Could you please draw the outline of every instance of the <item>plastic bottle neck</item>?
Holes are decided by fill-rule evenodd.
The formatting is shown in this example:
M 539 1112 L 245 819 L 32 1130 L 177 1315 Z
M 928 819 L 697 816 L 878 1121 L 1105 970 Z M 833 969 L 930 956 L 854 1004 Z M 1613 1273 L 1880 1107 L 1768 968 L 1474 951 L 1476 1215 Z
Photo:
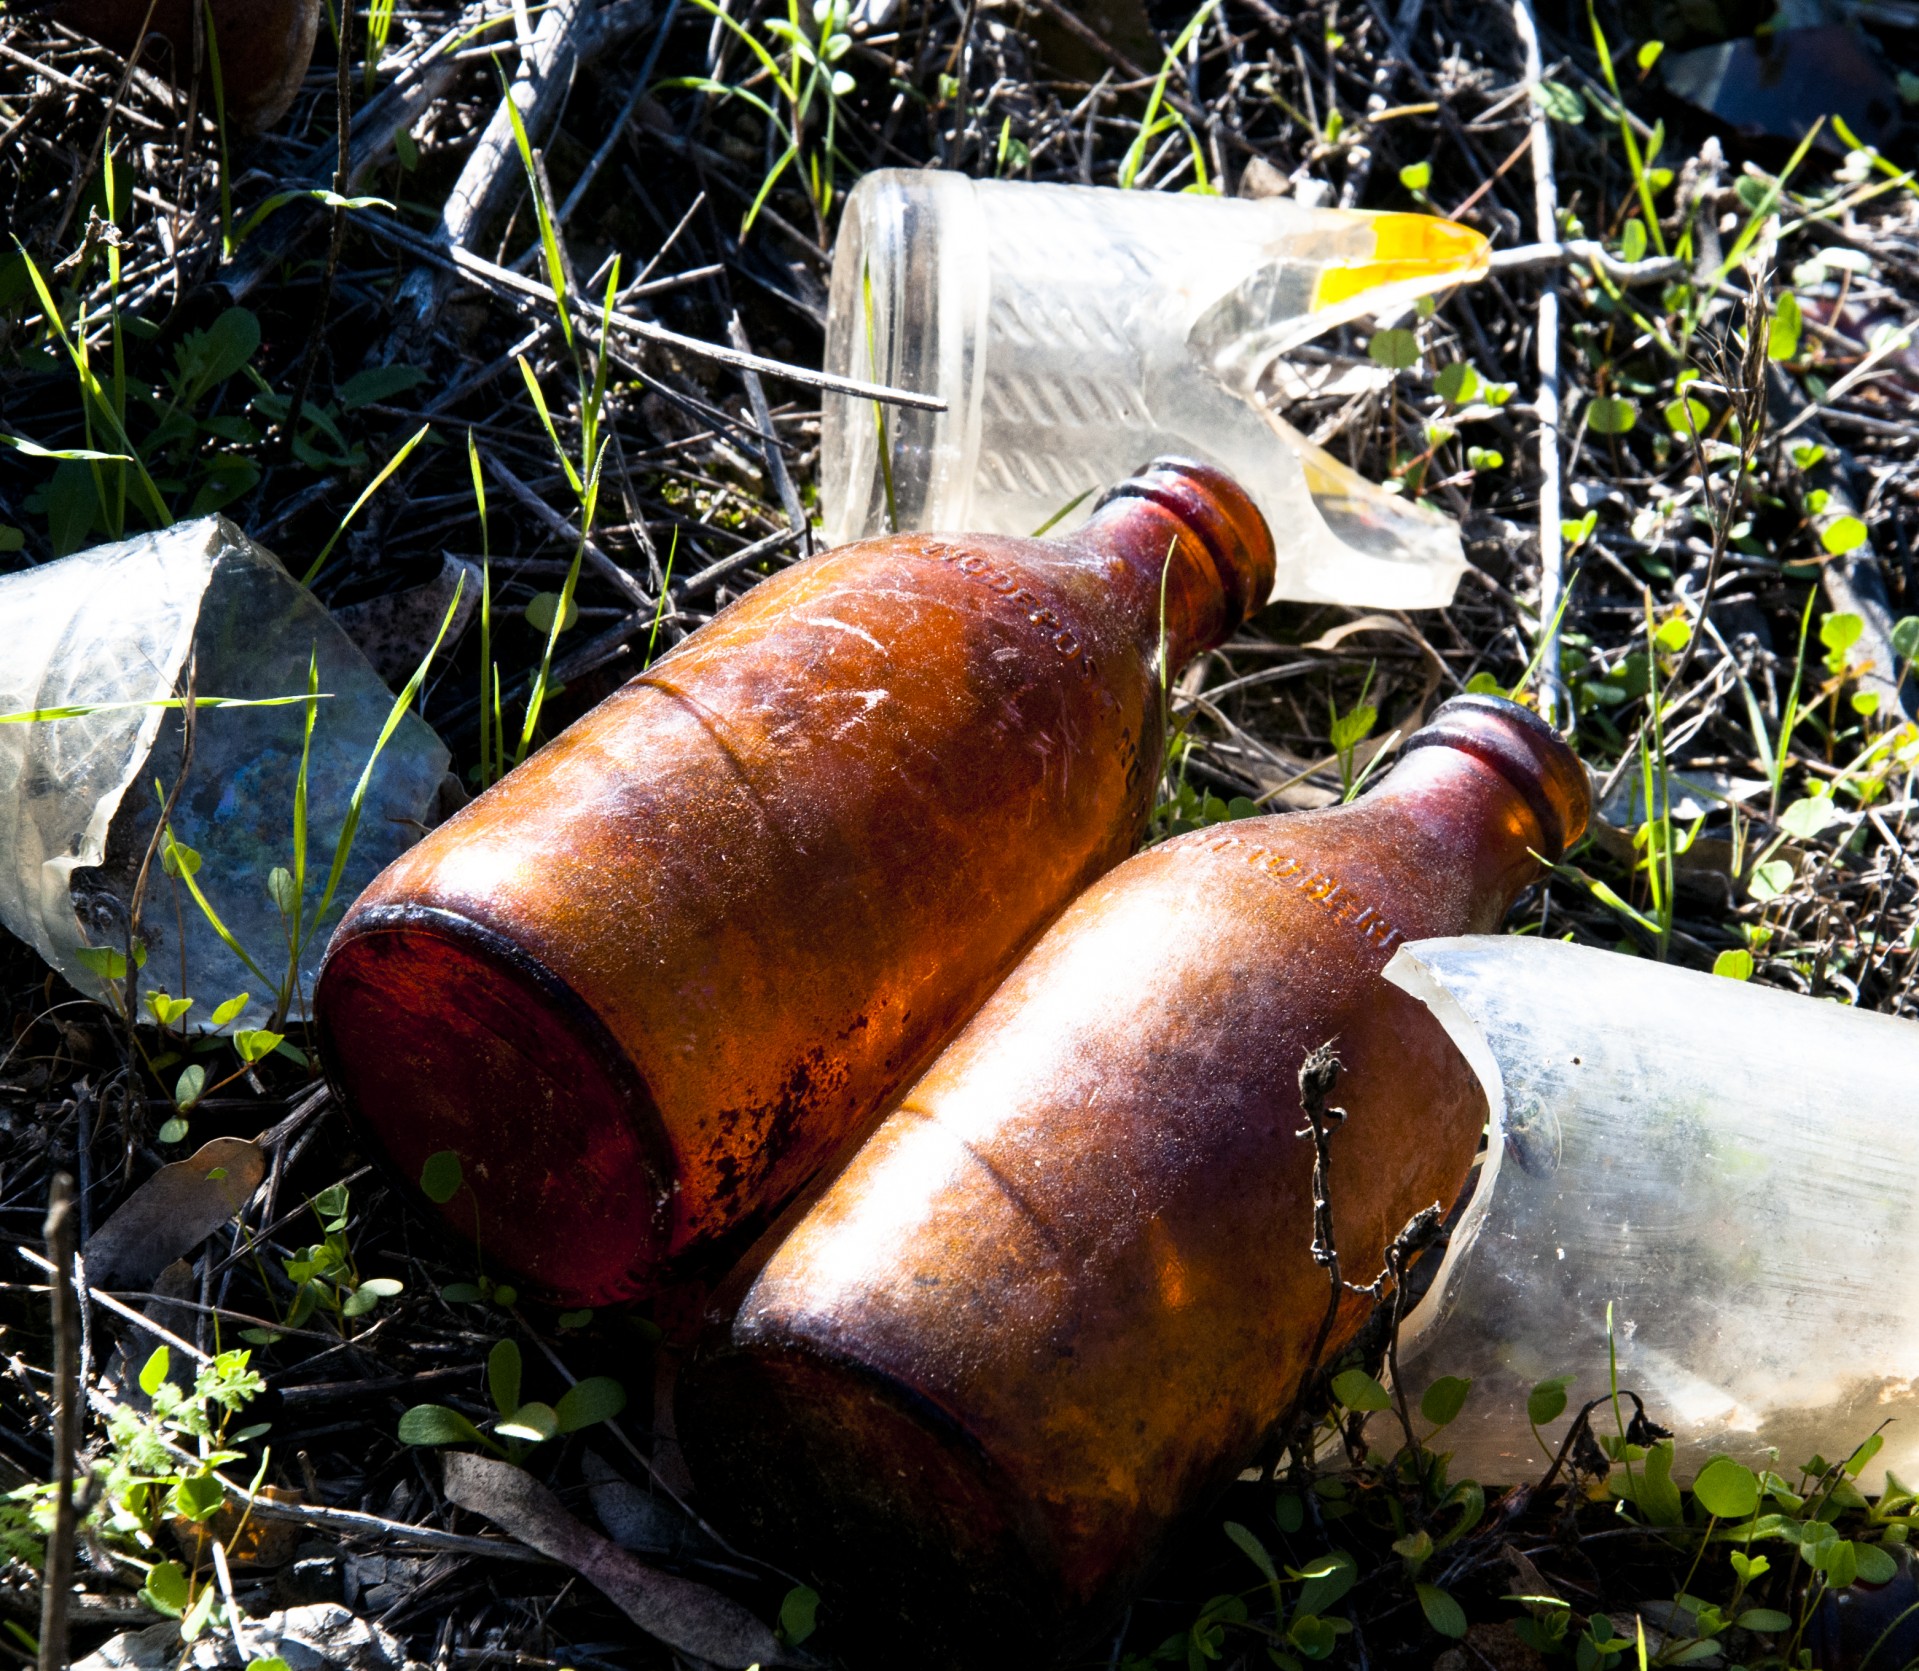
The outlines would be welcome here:
M 1262 515 L 1239 484 L 1217 468 L 1186 459 L 1161 457 L 1108 491 L 1090 519 L 1068 542 L 1117 560 L 1151 614 L 1150 627 L 1164 631 L 1168 667 L 1176 667 L 1202 651 L 1218 645 L 1265 604 L 1273 587 L 1276 560 L 1272 536 Z

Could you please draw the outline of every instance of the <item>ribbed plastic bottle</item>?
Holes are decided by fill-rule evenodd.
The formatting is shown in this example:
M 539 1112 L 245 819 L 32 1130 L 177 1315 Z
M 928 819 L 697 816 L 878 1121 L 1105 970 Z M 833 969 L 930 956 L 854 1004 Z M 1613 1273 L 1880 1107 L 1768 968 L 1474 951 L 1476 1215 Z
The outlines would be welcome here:
M 1238 486 L 1212 468 L 1165 459 L 1117 486 L 1086 526 L 1063 539 L 898 535 L 831 550 L 762 583 L 389 867 L 357 901 L 334 936 L 314 999 L 319 1046 L 330 1080 L 401 1179 L 414 1183 L 437 1152 L 460 1156 L 462 1188 L 438 1210 L 479 1244 L 485 1264 L 569 1305 L 612 1304 L 713 1265 L 718 1245 L 754 1229 L 921 1070 L 1074 895 L 1130 852 L 1149 810 L 1162 748 L 1163 671 L 1222 641 L 1269 596 L 1275 555 L 1264 521 Z
M 1366 1283 L 1415 1211 L 1454 1200 L 1466 1180 L 1487 1109 L 1476 1079 L 1426 1008 L 1379 976 L 1402 940 L 1494 930 L 1522 888 L 1583 829 L 1589 810 L 1585 770 L 1542 720 L 1510 702 L 1474 695 L 1444 704 L 1375 789 L 1353 805 L 1212 826 L 1140 853 L 1076 899 L 773 1252 L 677 1395 L 677 1426 L 707 1514 L 835 1594 L 867 1597 L 852 1613 L 918 1665 L 1043 1664 L 1115 1608 L 1179 1522 L 1233 1478 L 1292 1401 L 1328 1302 L 1328 1274 L 1313 1261 L 1313 1144 L 1303 1138 L 1297 1074 L 1307 1052 L 1331 1039 L 1344 1065 L 1335 1100 L 1350 1115 L 1331 1137 L 1331 1203 L 1344 1275 Z M 1368 1305 L 1349 1295 L 1328 1351 L 1359 1327 Z

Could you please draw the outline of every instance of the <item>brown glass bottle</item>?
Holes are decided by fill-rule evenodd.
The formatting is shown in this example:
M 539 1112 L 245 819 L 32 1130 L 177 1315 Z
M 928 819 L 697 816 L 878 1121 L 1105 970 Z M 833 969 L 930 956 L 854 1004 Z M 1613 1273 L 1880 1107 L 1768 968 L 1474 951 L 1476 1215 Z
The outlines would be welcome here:
M 713 1346 L 680 1382 L 677 1425 L 707 1513 L 859 1606 L 921 1664 L 1045 1663 L 1133 1585 L 1175 1522 L 1232 1479 L 1291 1401 L 1327 1305 L 1327 1274 L 1312 1261 L 1312 1143 L 1301 1140 L 1297 1073 L 1308 1050 L 1333 1039 L 1343 1063 L 1330 1190 L 1345 1275 L 1366 1282 L 1411 1214 L 1462 1189 L 1486 1113 L 1478 1082 L 1425 1009 L 1379 976 L 1403 939 L 1494 930 L 1520 889 L 1584 827 L 1589 807 L 1584 768 L 1538 718 L 1496 697 L 1446 703 L 1375 790 L 1353 805 L 1214 826 L 1145 851 L 1094 885 L 1054 925 L 772 1253 Z M 1342 1308 L 1329 1351 L 1357 1329 L 1367 1305 L 1354 1296 Z
M 1222 640 L 1268 596 L 1275 558 L 1263 520 L 1237 485 L 1207 466 L 1162 460 L 1113 490 L 1085 527 L 1060 540 L 898 536 L 838 548 L 765 581 L 392 865 L 351 908 L 332 942 L 314 1000 L 320 1048 L 332 1083 L 406 1181 L 440 1150 L 461 1155 L 465 1187 L 440 1211 L 478 1239 L 486 1262 L 567 1303 L 595 1305 L 640 1296 L 774 1210 L 920 1071 L 1073 895 L 1131 851 L 1147 812 L 1162 748 L 1160 645 L 1171 668 Z
M 312 57 L 321 10 L 320 0 L 211 0 L 211 19 L 220 67 L 225 121 L 245 132 L 259 132 L 279 121 L 297 93 Z M 58 0 L 54 13 L 59 21 L 127 55 L 145 38 L 161 44 L 147 48 L 145 67 L 183 87 L 193 78 L 196 37 L 203 41 L 207 22 L 200 0 Z M 202 88 L 202 110 L 211 109 L 211 85 Z

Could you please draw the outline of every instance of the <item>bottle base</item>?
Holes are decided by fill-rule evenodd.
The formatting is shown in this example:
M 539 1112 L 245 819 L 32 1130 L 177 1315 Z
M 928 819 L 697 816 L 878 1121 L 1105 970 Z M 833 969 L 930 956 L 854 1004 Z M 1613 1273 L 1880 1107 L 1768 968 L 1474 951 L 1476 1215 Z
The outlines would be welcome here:
M 319 1049 L 330 1083 L 395 1180 L 418 1198 L 428 1160 L 449 1152 L 459 1158 L 458 1189 L 431 1210 L 477 1247 L 480 1269 L 495 1280 L 508 1276 L 556 1304 L 598 1306 L 645 1297 L 663 1277 L 670 1202 L 666 1146 L 656 1109 L 637 1071 L 583 1002 L 546 968 L 490 929 L 450 911 L 387 906 L 360 913 L 329 950 L 313 999 Z M 441 1162 L 434 1182 L 444 1188 L 452 1169 Z
M 976 1671 L 982 1665 L 1046 1665 L 1074 1643 L 1078 1621 L 1060 1614 L 1060 1584 L 1044 1575 L 1032 1552 L 1045 1547 L 1037 1505 L 1023 1501 L 975 1443 L 939 1409 L 887 1378 L 801 1352 L 725 1347 L 699 1358 L 684 1372 L 675 1395 L 675 1425 L 705 1513 L 749 1550 L 799 1571 L 823 1593 L 837 1648 L 856 1666 L 916 1665 L 932 1671 Z

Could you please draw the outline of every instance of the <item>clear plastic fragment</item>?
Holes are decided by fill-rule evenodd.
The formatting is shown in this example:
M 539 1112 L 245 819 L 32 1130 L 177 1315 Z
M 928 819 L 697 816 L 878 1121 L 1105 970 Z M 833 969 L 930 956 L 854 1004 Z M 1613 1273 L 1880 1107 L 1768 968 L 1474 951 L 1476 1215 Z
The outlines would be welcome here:
M 306 694 L 310 656 L 317 660 L 320 700 L 308 767 L 306 919 L 312 925 L 353 790 L 394 699 L 319 601 L 231 523 L 213 516 L 0 578 L 0 713 L 121 704 L 78 717 L 0 724 L 0 921 L 84 993 L 107 997 L 102 977 L 80 957 L 87 945 L 124 952 L 138 872 L 147 867 L 138 938 L 146 959 L 133 975 L 136 999 L 150 988 L 196 1000 L 177 1026 L 204 1028 L 214 1007 L 243 991 L 251 1000 L 230 1024 L 260 1026 L 277 995 L 225 945 L 157 851 L 148 863 L 162 798 L 180 778 L 186 730 L 182 711 L 149 704 L 184 695 L 190 666 L 195 696 L 258 699 Z M 170 819 L 176 841 L 201 856 L 194 878 L 239 944 L 274 983 L 284 982 L 290 958 L 285 924 L 268 885 L 273 870 L 294 868 L 294 806 L 305 719 L 305 704 L 197 709 L 190 764 Z M 426 725 L 409 713 L 386 746 L 370 782 L 350 858 L 323 923 L 306 936 L 289 1012 L 300 1018 L 331 925 L 364 885 L 431 823 L 450 755 Z
M 1641 1394 L 1654 1421 L 1675 1431 L 1677 1473 L 1686 1478 L 1716 1452 L 1786 1473 L 1817 1452 L 1839 1461 L 1892 1417 L 1860 1486 L 1877 1491 L 1887 1469 L 1911 1480 L 1919 1465 L 1919 1134 L 1911 1090 L 1919 1081 L 1919 1024 L 1555 940 L 1489 936 L 1415 942 L 1400 949 L 1385 974 L 1427 1004 L 1480 1076 L 1492 1111 L 1486 1160 L 1436 1282 L 1402 1330 L 1401 1370 L 1416 1391 L 1444 1374 L 1473 1378 L 1465 1410 L 1439 1442 L 1454 1454 L 1451 1474 L 1499 1484 L 1539 1478 L 1548 1465 L 1527 1423 L 1528 1392 L 1548 1377 L 1574 1374 L 1568 1413 L 1543 1431 L 1556 1446 L 1578 1405 L 1607 1391 L 1606 1307 L 1613 1305 L 1620 1384 Z
M 1261 396 L 1278 356 L 1335 325 L 1485 275 L 1490 250 L 1479 234 L 1437 217 L 1308 208 L 1286 199 L 1244 200 L 1021 182 L 974 181 L 951 173 L 886 170 L 865 177 L 850 197 L 835 258 L 827 336 L 828 369 L 942 397 L 948 410 L 936 414 L 829 395 L 824 407 L 822 501 L 828 537 L 835 542 L 901 528 L 1030 534 L 1049 521 L 1064 529 L 1091 513 L 1095 493 L 1160 453 L 1186 454 L 1223 467 L 1251 491 L 1274 531 L 1281 554 L 1274 596 L 1410 609 L 1448 603 L 1464 566 L 1458 531 L 1449 520 L 1365 481 L 1296 433 Z

